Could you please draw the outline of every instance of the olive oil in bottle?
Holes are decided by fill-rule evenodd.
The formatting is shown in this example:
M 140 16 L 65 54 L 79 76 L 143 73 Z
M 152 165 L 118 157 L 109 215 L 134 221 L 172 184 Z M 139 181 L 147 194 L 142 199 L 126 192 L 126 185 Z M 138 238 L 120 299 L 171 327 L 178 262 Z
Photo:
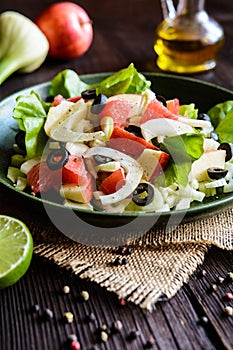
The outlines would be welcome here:
M 200 72 L 212 69 L 216 64 L 216 57 L 224 42 L 224 35 L 222 27 L 213 19 L 209 17 L 204 8 L 204 0 L 180 0 L 178 6 L 177 11 L 173 12 L 171 16 L 168 15 L 156 29 L 154 43 L 154 49 L 157 55 L 157 64 L 160 69 L 171 72 L 187 74 Z

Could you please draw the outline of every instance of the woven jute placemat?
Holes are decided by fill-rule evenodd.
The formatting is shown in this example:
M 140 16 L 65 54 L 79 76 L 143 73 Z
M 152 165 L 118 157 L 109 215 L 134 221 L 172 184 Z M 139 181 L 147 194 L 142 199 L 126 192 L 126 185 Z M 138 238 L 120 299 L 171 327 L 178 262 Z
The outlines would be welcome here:
M 79 277 L 93 281 L 113 292 L 120 298 L 123 298 L 151 311 L 156 301 L 168 299 L 175 295 L 203 261 L 210 246 L 214 245 L 222 249 L 233 250 L 233 208 L 212 216 L 179 225 L 173 228 L 155 228 L 141 234 L 137 239 L 129 242 L 130 246 L 129 254 L 124 255 L 127 259 L 127 264 L 116 264 L 116 259 L 123 257 L 122 251 L 113 246 L 96 246 L 74 242 L 63 234 L 47 219 L 42 220 L 35 214 L 29 216 L 19 208 L 17 216 L 27 224 L 34 236 L 34 253 L 52 261 L 61 267 L 70 270 Z M 8 209 L 0 208 L 2 213 L 12 215 L 8 206 Z M 17 214 L 14 208 L 14 216 Z M 98 235 L 98 227 L 95 234 Z
M 172 298 L 184 283 L 188 281 L 189 277 L 203 261 L 210 245 L 215 245 L 223 249 L 233 249 L 233 209 L 229 210 L 207 218 L 179 225 L 174 228 L 157 228 L 143 234 L 135 241 L 130 242 L 131 254 L 126 256 L 128 261 L 125 265 L 115 264 L 117 258 L 122 258 L 121 252 L 114 247 L 90 246 L 74 242 L 58 231 L 52 224 L 45 227 L 34 222 L 34 226 L 29 223 L 34 239 L 35 244 L 34 249 L 35 253 L 53 261 L 60 266 L 71 270 L 82 278 L 87 278 L 116 293 L 119 298 L 124 298 L 142 307 L 151 310 L 157 301 Z M 95 232 L 98 236 L 98 227 Z

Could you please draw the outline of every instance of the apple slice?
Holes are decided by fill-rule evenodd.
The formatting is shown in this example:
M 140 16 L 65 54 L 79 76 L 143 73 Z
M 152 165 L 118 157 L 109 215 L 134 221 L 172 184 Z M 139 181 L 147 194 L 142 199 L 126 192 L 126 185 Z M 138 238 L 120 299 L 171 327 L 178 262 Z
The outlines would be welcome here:
M 216 168 L 220 168 L 224 169 L 225 165 L 226 150 L 215 150 L 207 152 L 203 153 L 201 157 L 197 160 L 193 162 L 190 174 L 190 179 L 195 179 L 199 181 L 208 181 L 209 179 L 207 171 L 207 169 L 212 167 Z
M 137 160 L 142 167 L 143 168 L 143 172 L 144 178 L 148 181 L 152 182 L 155 178 L 161 174 L 166 167 L 170 158 L 169 154 L 160 150 L 144 149 L 144 150 L 140 156 Z
M 85 184 L 80 186 L 78 185 L 67 184 L 61 185 L 60 190 L 60 195 L 68 200 L 69 200 L 80 203 L 88 203 L 91 201 L 93 194 L 93 182 L 91 176 L 91 175 L 87 178 L 89 179 Z

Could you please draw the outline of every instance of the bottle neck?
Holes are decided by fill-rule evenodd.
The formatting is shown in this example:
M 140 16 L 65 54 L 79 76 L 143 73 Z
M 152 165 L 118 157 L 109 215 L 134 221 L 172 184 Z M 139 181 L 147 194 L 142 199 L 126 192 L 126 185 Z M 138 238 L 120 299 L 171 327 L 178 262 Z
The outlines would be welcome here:
M 192 17 L 196 16 L 199 13 L 203 11 L 204 11 L 205 4 L 205 0 L 179 0 L 177 8 L 177 15 L 180 16 Z

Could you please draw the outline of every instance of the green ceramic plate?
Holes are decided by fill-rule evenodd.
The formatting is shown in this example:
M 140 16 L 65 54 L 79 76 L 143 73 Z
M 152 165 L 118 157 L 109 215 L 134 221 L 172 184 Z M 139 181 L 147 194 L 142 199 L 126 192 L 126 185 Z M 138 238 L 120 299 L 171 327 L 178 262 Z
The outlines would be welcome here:
M 109 213 L 95 212 L 87 210 L 80 210 L 68 208 L 49 200 L 44 200 L 35 197 L 25 192 L 17 191 L 6 177 L 7 170 L 12 152 L 12 146 L 15 134 L 18 130 L 17 123 L 12 117 L 12 113 L 15 103 L 15 98 L 20 94 L 25 94 L 33 90 L 38 92 L 42 98 L 47 98 L 50 84 L 47 82 L 42 84 L 36 85 L 16 93 L 3 100 L 0 104 L 0 181 L 6 186 L 15 192 L 19 192 L 27 201 L 31 200 L 34 205 L 43 205 L 50 219 L 58 229 L 76 241 L 95 244 L 107 241 L 108 244 L 123 243 L 127 240 L 134 238 L 154 226 L 173 226 L 183 222 L 200 219 L 207 216 L 213 215 L 217 212 L 233 205 L 233 194 L 223 195 L 221 197 L 209 199 L 202 203 L 197 203 L 187 210 L 183 211 L 161 213 Z M 176 97 L 180 99 L 181 103 L 187 104 L 193 102 L 200 111 L 205 112 L 211 107 L 216 104 L 233 98 L 233 92 L 209 83 L 204 83 L 194 79 L 163 74 L 144 73 L 151 80 L 153 90 L 158 94 L 163 95 L 167 100 Z M 104 73 L 81 76 L 87 83 L 91 83 L 102 80 L 108 75 Z

